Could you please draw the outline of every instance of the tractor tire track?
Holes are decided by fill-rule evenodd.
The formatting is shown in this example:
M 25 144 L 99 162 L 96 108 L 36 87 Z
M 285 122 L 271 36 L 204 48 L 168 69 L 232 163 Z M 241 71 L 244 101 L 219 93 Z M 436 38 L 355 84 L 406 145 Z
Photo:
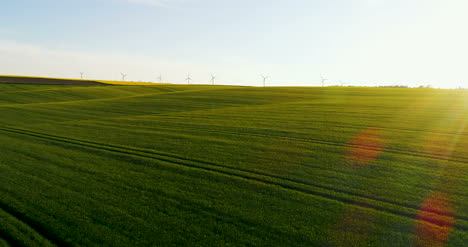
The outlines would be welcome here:
M 419 207 L 412 205 L 408 205 L 361 195 L 354 194 L 345 190 L 333 188 L 328 186 L 313 184 L 309 182 L 302 181 L 298 181 L 264 173 L 242 169 L 237 169 L 209 162 L 202 161 L 184 158 L 169 154 L 162 153 L 151 150 L 141 150 L 129 147 L 125 147 L 75 139 L 44 134 L 42 133 L 19 129 L 2 127 L 0 130 L 9 132 L 68 144 L 75 145 L 127 155 L 136 156 L 167 162 L 173 164 L 206 171 L 263 183 L 277 186 L 287 190 L 291 190 L 321 197 L 327 199 L 337 201 L 342 203 L 355 205 L 364 208 L 375 210 L 409 218 L 416 220 Z M 455 217 L 459 220 L 462 220 L 464 224 L 455 224 L 455 228 L 468 232 L 468 217 Z M 445 226 L 443 221 L 439 224 L 423 219 L 418 220 L 441 227 Z M 442 212 L 431 212 L 437 216 L 448 217 L 453 216 Z M 314 189 L 306 188 L 304 186 L 316 188 Z M 376 202 L 384 205 L 377 205 Z
M 447 156 L 424 152 L 424 153 L 405 152 L 404 150 L 389 148 L 380 149 L 376 147 L 372 146 L 361 145 L 355 144 L 321 140 L 320 139 L 292 137 L 272 134 L 265 135 L 267 134 L 254 133 L 250 132 L 248 133 L 231 131 L 227 130 L 213 130 L 202 128 L 185 127 L 182 129 L 187 130 L 198 131 L 202 130 L 206 132 L 213 133 L 221 133 L 233 135 L 253 136 L 263 138 L 274 138 L 279 139 L 290 140 L 304 143 L 317 144 L 338 147 L 342 147 L 355 148 L 364 150 L 375 151 L 382 151 L 387 153 L 410 156 L 414 157 L 427 158 L 444 161 L 450 161 L 462 163 L 468 163 L 468 159 L 462 157 L 454 156 L 447 157 Z M 122 125 L 111 123 L 103 122 L 99 124 L 110 126 L 122 126 Z M 156 127 L 159 129 L 173 130 L 173 129 L 162 127 Z
M 54 245 L 59 246 L 70 246 L 72 245 L 68 243 L 56 235 L 46 227 L 39 222 L 36 221 L 27 216 L 26 214 L 14 208 L 0 200 L 0 208 L 4 211 L 17 219 L 22 222 L 40 235 Z
M 1 229 L 0 230 L 0 239 L 3 239 L 8 245 L 9 246 L 29 247 L 30 247 L 23 243 L 23 242 L 16 239 L 10 235 L 5 231 Z
M 156 194 L 160 197 L 166 199 L 168 203 L 186 211 L 195 213 L 199 215 L 203 214 L 207 216 L 214 217 L 219 221 L 223 221 L 232 224 L 237 225 L 241 224 L 249 227 L 259 229 L 258 227 L 261 227 L 262 231 L 275 234 L 273 236 L 287 236 L 292 237 L 295 239 L 301 239 L 305 244 L 308 240 L 303 235 L 292 233 L 263 224 L 237 215 L 233 215 L 217 209 L 192 200 L 189 200 L 183 197 L 170 194 L 161 189 L 149 189 L 138 186 L 136 187 L 119 183 L 113 183 L 112 186 L 129 190 L 138 191 L 144 191 Z M 126 212 L 126 214 L 137 220 L 142 224 L 145 222 L 145 218 Z M 94 221 L 99 223 L 104 226 L 107 226 L 106 222 L 101 221 L 99 218 L 93 217 Z M 75 196 L 80 196 L 81 192 L 64 188 L 62 186 L 62 189 L 75 193 Z M 105 202 L 106 207 L 110 207 L 115 208 L 115 202 Z M 104 185 L 100 179 L 93 179 L 94 182 Z M 112 191 L 106 191 L 107 194 L 119 195 Z M 95 199 L 86 197 L 81 200 L 89 200 L 96 201 Z M 47 181 L 37 176 L 33 176 L 40 180 Z M 171 172 L 177 172 L 176 169 L 172 168 Z M 64 178 L 66 178 L 58 174 L 53 175 Z M 23 174 L 31 176 L 30 174 L 24 173 Z M 25 246 L 23 245 L 12 245 L 15 246 Z M 100 203 L 104 203 L 101 200 Z M 94 215 L 90 215 L 91 218 Z M 248 246 L 254 246 L 252 245 L 247 245 Z M 1 230 L 0 235 L 1 237 Z
M 0 240 L 4 239 L 9 245 L 7 246 L 22 246 L 26 247 L 43 246 L 55 246 L 50 240 L 46 238 L 28 225 L 13 215 L 4 210 L 0 207 L 0 219 L 5 219 L 0 221 Z
M 238 136 L 243 135 L 248 137 L 253 136 L 247 133 L 243 133 L 231 131 L 227 131 L 207 130 L 204 128 L 183 128 L 186 129 L 191 130 L 199 134 L 202 131 L 210 132 L 215 134 L 220 133 Z M 170 133 L 162 131 L 160 130 L 169 130 L 173 132 L 175 130 L 165 127 L 159 127 L 154 128 L 146 128 L 142 130 L 138 130 L 139 133 L 162 133 L 165 135 L 173 135 L 178 137 L 178 134 Z M 294 164 L 300 167 L 311 169 L 317 169 L 323 171 L 332 171 L 335 173 L 337 173 L 354 176 L 354 174 L 337 169 L 329 168 L 331 169 L 325 169 L 319 166 L 314 166 L 299 164 Z M 124 128 L 122 124 L 116 124 L 105 122 L 99 122 L 99 126 L 106 126 L 111 128 L 115 128 L 120 130 L 124 130 L 128 131 L 128 128 Z M 424 170 L 429 170 L 426 168 L 415 166 L 410 167 L 406 166 L 399 166 L 400 169 L 404 169 L 410 171 L 413 169 Z M 198 138 L 202 136 L 198 134 L 194 135 L 190 132 L 186 132 L 191 136 Z M 245 144 L 245 141 L 239 141 L 237 140 L 233 142 L 243 145 Z M 283 139 L 288 140 L 289 137 L 285 136 L 278 136 L 279 139 Z M 315 143 L 305 141 L 297 141 L 306 143 L 317 144 Z M 125 125 L 128 126 L 134 126 L 139 128 L 142 126 L 132 125 Z M 364 178 L 368 179 L 371 178 L 367 176 Z M 261 135 L 265 137 L 268 137 L 268 135 Z M 179 130 L 184 131 L 180 127 Z M 230 165 L 226 167 L 232 168 Z M 86 125 L 89 126 L 95 126 L 93 125 Z

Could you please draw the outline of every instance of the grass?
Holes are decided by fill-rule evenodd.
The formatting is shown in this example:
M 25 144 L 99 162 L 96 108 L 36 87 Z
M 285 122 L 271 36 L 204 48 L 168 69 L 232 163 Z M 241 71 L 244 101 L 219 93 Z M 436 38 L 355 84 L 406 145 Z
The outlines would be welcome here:
M 448 90 L 339 87 L 315 88 L 257 88 L 220 86 L 144 85 L 106 86 L 37 85 L 0 84 L 0 220 L 0 245 L 53 246 L 307 246 L 462 246 L 468 242 L 468 142 L 466 126 L 468 115 L 468 96 L 462 91 Z

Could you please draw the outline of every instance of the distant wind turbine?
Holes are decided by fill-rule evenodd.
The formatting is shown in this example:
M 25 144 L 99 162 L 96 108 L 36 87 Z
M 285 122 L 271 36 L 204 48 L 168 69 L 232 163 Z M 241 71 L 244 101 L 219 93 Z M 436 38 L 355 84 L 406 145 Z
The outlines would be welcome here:
M 80 72 L 81 79 L 83 79 L 84 72 Z
M 266 80 L 270 78 L 270 76 L 266 76 L 262 75 L 261 76 L 263 79 L 263 86 L 266 87 Z
M 157 78 L 160 84 L 161 82 L 162 84 L 162 76 L 160 73 L 158 78 Z
M 215 83 L 216 76 L 215 78 L 214 74 L 211 74 L 211 82 L 213 86 Z
M 329 79 L 327 79 L 322 76 L 321 77 L 321 83 L 323 88 L 325 84 L 325 82 Z
M 187 74 L 187 79 L 186 77 L 185 82 L 186 80 L 189 85 L 192 80 L 190 77 L 190 74 Z
M 126 74 L 122 73 L 120 73 L 122 78 L 122 81 L 125 81 L 125 78 L 128 76 Z

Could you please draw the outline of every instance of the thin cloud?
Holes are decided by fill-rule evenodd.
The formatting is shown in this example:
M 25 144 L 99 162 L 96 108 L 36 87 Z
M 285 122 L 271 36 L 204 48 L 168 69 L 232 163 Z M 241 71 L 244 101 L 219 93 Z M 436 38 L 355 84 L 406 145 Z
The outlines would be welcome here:
M 74 78 L 79 78 L 79 71 L 85 72 L 85 77 L 91 79 L 114 80 L 120 80 L 120 72 L 126 72 L 129 76 L 129 80 L 155 81 L 156 76 L 159 72 L 164 73 L 167 82 L 183 83 L 183 78 L 178 71 L 201 71 L 205 70 L 203 66 L 188 64 L 182 61 L 135 56 L 130 56 L 126 54 L 106 53 L 99 53 L 53 49 L 29 43 L 18 42 L 13 40 L 4 40 L 0 39 L 0 74 L 19 75 L 44 76 Z
M 210 63 L 198 62 L 194 63 L 183 59 L 172 59 L 136 56 L 120 53 L 104 53 L 80 51 L 74 51 L 50 48 L 35 44 L 2 39 L 0 37 L 0 75 L 17 75 L 74 78 L 80 78 L 79 72 L 84 72 L 84 79 L 117 80 L 121 80 L 120 72 L 127 74 L 130 81 L 157 81 L 157 77 L 162 74 L 164 82 L 185 84 L 186 73 L 190 73 L 195 83 L 210 83 L 211 74 L 215 73 L 217 77 L 217 84 L 232 85 L 242 85 L 261 86 L 261 81 L 260 75 L 251 71 L 280 71 L 282 67 L 278 65 L 253 63 L 250 59 L 234 56 L 224 56 L 222 62 Z M 281 77 L 278 72 L 268 83 L 274 85 L 281 80 L 286 80 L 285 76 Z M 291 81 L 290 75 L 287 79 Z

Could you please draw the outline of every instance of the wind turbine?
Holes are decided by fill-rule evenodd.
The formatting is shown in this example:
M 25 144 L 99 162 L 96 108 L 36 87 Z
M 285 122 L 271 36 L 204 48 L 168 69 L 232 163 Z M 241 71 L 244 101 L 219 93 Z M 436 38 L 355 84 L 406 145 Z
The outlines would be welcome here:
M 125 81 L 125 78 L 128 76 L 126 74 L 122 73 L 120 73 L 122 77 L 122 81 Z
M 322 76 L 321 77 L 321 83 L 323 88 L 325 84 L 325 82 L 329 79 L 327 79 Z
M 159 83 L 162 83 L 162 76 L 160 73 L 158 78 L 157 78 L 159 81 Z
M 187 74 L 187 79 L 186 77 L 185 82 L 186 80 L 189 85 L 191 80 L 192 81 L 191 77 L 190 79 L 190 74 Z
M 80 72 L 81 79 L 83 79 L 84 72 Z
M 263 79 L 263 86 L 266 87 L 266 80 L 270 78 L 270 76 L 266 76 L 262 75 L 261 76 Z
M 214 74 L 211 74 L 211 82 L 213 86 L 215 83 L 216 76 L 215 78 Z

